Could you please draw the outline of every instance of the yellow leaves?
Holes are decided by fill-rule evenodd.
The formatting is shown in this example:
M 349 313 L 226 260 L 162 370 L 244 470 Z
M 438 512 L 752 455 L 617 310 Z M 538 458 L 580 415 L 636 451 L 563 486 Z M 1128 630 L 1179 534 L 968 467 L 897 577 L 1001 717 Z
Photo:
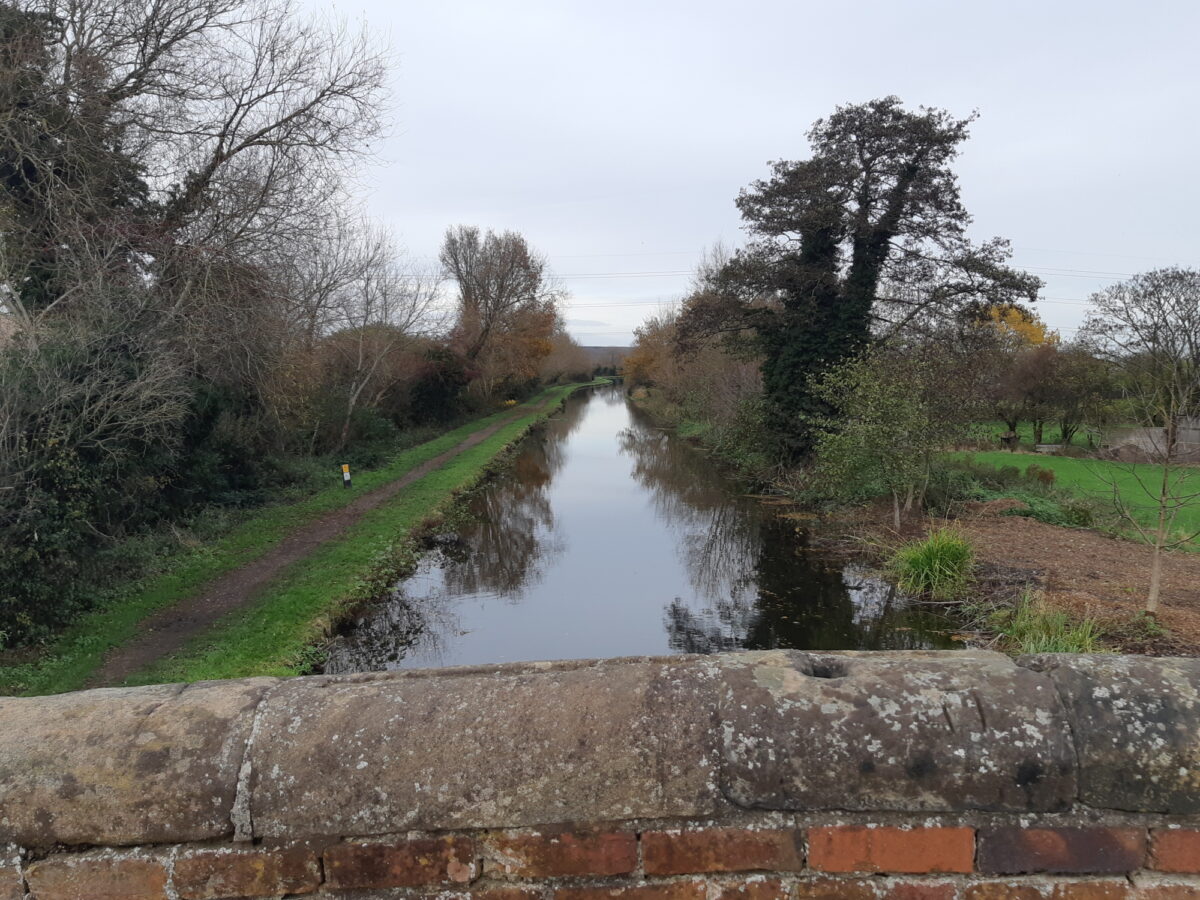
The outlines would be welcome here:
M 993 305 L 987 309 L 988 318 L 992 326 L 1004 334 L 1015 338 L 1025 345 L 1036 346 L 1059 343 L 1060 337 L 1056 331 L 1052 331 L 1036 314 L 1029 313 L 1016 306 L 1010 305 Z

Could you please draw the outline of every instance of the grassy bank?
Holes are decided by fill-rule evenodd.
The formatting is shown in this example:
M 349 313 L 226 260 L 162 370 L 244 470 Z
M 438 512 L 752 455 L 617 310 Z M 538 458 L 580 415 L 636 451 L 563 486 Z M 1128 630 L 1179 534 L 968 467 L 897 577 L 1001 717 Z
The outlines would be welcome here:
M 1152 500 L 1139 485 L 1139 479 L 1147 485 L 1156 487 L 1162 478 L 1162 469 L 1158 465 L 1118 463 L 1102 460 L 992 451 L 969 454 L 955 454 L 959 458 L 972 458 L 975 462 L 997 467 L 1014 466 L 1024 472 L 1032 465 L 1054 472 L 1054 483 L 1056 487 L 1111 507 L 1114 484 L 1144 526 L 1153 526 L 1157 512 Z M 1176 530 L 1190 533 L 1200 530 L 1200 503 L 1180 511 L 1175 523 Z M 1194 478 L 1200 486 L 1200 471 Z
M 758 408 L 748 407 L 736 421 L 723 425 L 704 417 L 699 408 L 692 408 L 669 401 L 658 391 L 639 386 L 631 396 L 632 402 L 658 424 L 673 429 L 677 435 L 699 446 L 712 455 L 722 466 L 732 470 L 741 478 L 760 484 L 768 483 L 777 472 L 777 467 L 769 454 L 761 449 L 765 444 Z
M 259 674 L 296 674 L 312 664 L 311 646 L 338 611 L 369 587 L 370 573 L 392 559 L 407 533 L 458 491 L 477 479 L 491 458 L 538 420 L 543 403 L 552 408 L 578 386 L 559 386 L 546 391 L 517 408 L 520 414 L 488 439 L 406 488 L 397 498 L 365 515 L 346 535 L 289 568 L 252 606 L 231 617 L 178 657 L 138 676 L 137 681 L 172 680 L 188 681 Z M 108 651 L 135 636 L 140 622 L 155 611 L 197 593 L 206 583 L 264 554 L 289 532 L 393 480 L 512 414 L 507 410 L 465 425 L 429 442 L 406 450 L 380 469 L 355 475 L 354 490 L 346 491 L 337 483 L 300 503 L 270 507 L 251 516 L 220 540 L 182 555 L 165 573 L 137 584 L 73 624 L 36 662 L 0 668 L 0 693 L 43 694 L 80 689 Z

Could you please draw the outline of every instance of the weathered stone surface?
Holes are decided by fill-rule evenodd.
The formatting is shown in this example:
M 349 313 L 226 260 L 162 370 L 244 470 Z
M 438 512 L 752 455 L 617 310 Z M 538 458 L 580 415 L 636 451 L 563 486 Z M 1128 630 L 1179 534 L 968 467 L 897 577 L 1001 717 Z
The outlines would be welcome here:
M 1079 656 L 1066 654 L 1025 657 L 1019 663 L 1045 674 L 1054 681 L 1066 706 L 1078 753 L 1080 801 L 1093 807 L 1184 814 L 1200 813 L 1200 659 L 1154 658 L 1108 655 Z
M 305 678 L 283 685 L 262 705 L 259 733 L 271 736 L 250 748 L 251 813 L 255 836 L 372 835 L 411 829 L 495 828 L 644 817 L 684 817 L 710 814 L 718 805 L 712 665 L 703 660 L 685 659 L 524 665 L 352 678 Z
M 229 835 L 237 779 L 256 704 L 273 681 L 267 678 L 237 681 L 96 690 L 40 698 L 0 699 L 0 840 L 34 848 L 62 844 L 122 845 L 197 840 Z
M 1060 810 L 1069 806 L 1075 794 L 1074 755 L 1061 703 L 1051 680 L 994 652 L 821 654 L 775 651 L 725 657 L 720 713 L 723 727 L 723 786 L 727 797 L 742 806 L 773 809 L 926 810 Z

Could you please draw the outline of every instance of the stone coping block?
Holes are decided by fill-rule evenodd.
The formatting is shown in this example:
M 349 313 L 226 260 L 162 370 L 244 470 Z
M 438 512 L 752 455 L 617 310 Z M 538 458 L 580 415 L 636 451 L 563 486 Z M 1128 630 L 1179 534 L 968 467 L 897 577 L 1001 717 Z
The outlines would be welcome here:
M 1079 759 L 1079 801 L 1096 808 L 1187 815 L 1200 813 L 1200 659 L 1105 655 L 1072 656 L 1063 654 L 1022 657 L 1018 664 L 1050 677 L 1062 697 Z
M 0 698 L 0 841 L 34 848 L 58 844 L 120 845 L 203 840 L 230 836 L 238 776 L 258 704 L 275 681 L 269 678 L 231 681 L 94 690 L 35 698 Z
M 823 656 L 797 652 L 777 652 L 726 667 L 720 713 L 723 726 L 723 787 L 731 800 L 747 808 L 937 811 L 959 810 L 1056 811 L 1070 807 L 1076 792 L 1075 758 L 1061 701 L 1051 681 L 997 653 L 966 651 L 940 654 L 847 653 Z
M 844 653 L 768 652 L 521 664 L 331 677 L 324 676 L 97 690 L 51 697 L 0 700 L 0 841 L 30 848 L 143 845 L 228 839 L 272 841 L 376 836 L 411 831 L 515 828 L 581 822 L 720 818 L 742 810 L 1043 813 L 1078 809 L 1191 814 L 1200 809 L 1200 661 L 1110 656 L 1040 656 L 1019 660 L 981 651 Z
M 280 686 L 263 704 L 257 739 L 250 752 L 250 812 L 255 836 L 275 837 L 519 826 L 576 820 L 596 821 L 662 816 L 703 816 L 714 812 L 720 800 L 713 682 L 721 669 L 700 658 L 567 664 L 521 665 L 352 681 L 339 678 L 302 678 Z

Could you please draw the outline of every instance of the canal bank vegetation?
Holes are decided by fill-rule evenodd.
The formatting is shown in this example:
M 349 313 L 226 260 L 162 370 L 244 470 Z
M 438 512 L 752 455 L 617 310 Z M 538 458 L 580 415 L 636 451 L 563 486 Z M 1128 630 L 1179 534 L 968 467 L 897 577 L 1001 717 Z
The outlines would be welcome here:
M 1005 240 L 972 241 L 952 166 L 972 121 L 925 108 L 913 112 L 892 97 L 839 108 L 809 131 L 810 156 L 777 164 L 736 199 L 751 239 L 744 248 L 710 250 L 680 305 L 643 323 L 624 368 L 634 399 L 773 491 L 872 537 L 889 534 L 893 541 L 943 533 L 942 521 L 955 519 L 981 570 L 1019 571 L 1041 598 L 1033 605 L 1008 588 L 990 622 L 1015 630 L 1009 646 L 1030 646 L 1038 629 L 1089 645 L 1100 627 L 1129 648 L 1200 647 L 1200 593 L 1196 554 L 1200 505 L 1200 272 L 1167 268 L 1133 277 L 1092 296 L 1088 320 L 1071 341 L 1048 328 L 1035 312 L 1041 281 L 1010 266 Z M 956 602 L 964 608 L 988 593 L 991 578 L 981 576 Z M 1101 565 L 1091 577 L 1073 567 L 1081 553 Z M 1038 456 L 1019 455 L 1023 440 Z
M 340 620 L 358 605 L 377 599 L 414 568 L 420 556 L 423 534 L 443 527 L 461 505 L 462 497 L 503 463 L 506 451 L 520 441 L 542 418 L 556 410 L 577 385 L 556 387 L 523 406 L 524 412 L 485 440 L 409 486 L 398 497 L 367 513 L 344 534 L 293 565 L 252 603 L 195 640 L 179 654 L 163 659 L 128 680 L 130 685 L 247 677 L 259 675 L 284 676 L 307 673 L 323 659 L 322 645 Z
M 559 310 L 563 296 L 544 260 L 518 233 L 451 227 L 439 263 L 430 267 L 407 255 L 387 231 L 366 218 L 352 171 L 376 139 L 387 109 L 388 53 L 369 36 L 310 16 L 293 6 L 218 0 L 166 0 L 146 8 L 115 0 L 64 7 L 46 0 L 18 0 L 0 7 L 0 81 L 10 102 L 0 174 L 0 554 L 0 653 L 35 653 L 82 616 L 196 548 L 227 539 L 237 544 L 248 513 L 274 503 L 319 497 L 349 463 L 357 477 L 417 445 L 555 384 L 588 379 L 594 365 L 566 333 Z
M 1011 601 L 1000 601 L 996 595 L 978 591 L 975 581 L 976 560 L 975 549 L 970 540 L 960 529 L 951 524 L 933 527 L 926 536 L 905 542 L 887 553 L 885 571 L 900 589 L 924 601 L 953 606 L 965 628 L 990 646 L 1021 654 L 1103 652 L 1107 647 L 1103 627 L 1095 618 L 1086 615 L 1078 619 L 1061 610 L 1051 607 L 1040 592 L 1024 589 Z
M 35 659 L 0 666 L 0 694 L 49 694 L 81 688 L 109 652 L 137 634 L 139 624 L 154 611 L 187 598 L 222 574 L 255 560 L 300 526 L 398 478 L 478 432 L 503 422 L 494 434 L 409 486 L 397 497 L 369 512 L 342 536 L 292 565 L 246 608 L 231 615 L 212 630 L 199 634 L 183 652 L 158 662 L 129 680 L 134 683 L 303 673 L 320 660 L 323 639 L 340 618 L 357 603 L 377 597 L 416 563 L 422 531 L 442 526 L 462 495 L 503 461 L 504 453 L 582 384 L 549 388 L 511 413 L 499 413 L 448 432 L 437 439 L 400 453 L 385 466 L 356 476 L 353 492 L 332 486 L 301 502 L 273 506 L 250 514 L 229 533 L 172 560 L 165 571 L 108 597 L 47 645 Z
M 899 588 L 909 593 L 927 597 L 935 601 L 950 601 L 961 599 L 969 587 L 975 564 L 974 550 L 968 539 L 952 527 L 941 527 L 929 533 L 926 537 L 909 542 L 896 549 L 888 561 L 888 570 Z

